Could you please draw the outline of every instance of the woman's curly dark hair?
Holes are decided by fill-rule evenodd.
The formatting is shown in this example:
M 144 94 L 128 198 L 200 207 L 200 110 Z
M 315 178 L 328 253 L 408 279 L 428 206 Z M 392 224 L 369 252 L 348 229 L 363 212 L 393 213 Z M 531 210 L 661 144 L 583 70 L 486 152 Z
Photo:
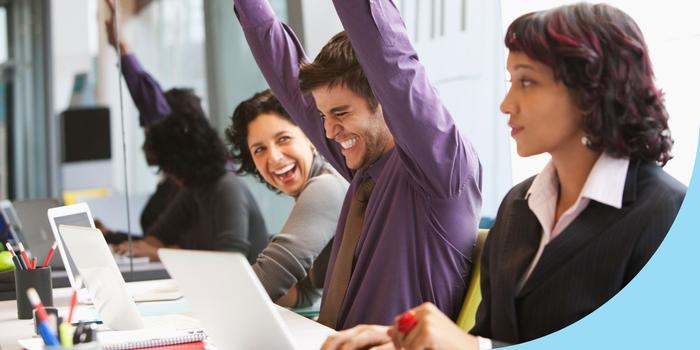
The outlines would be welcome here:
M 251 153 L 248 146 L 248 128 L 251 122 L 255 120 L 260 114 L 275 114 L 285 119 L 291 124 L 296 125 L 278 100 L 268 89 L 257 93 L 250 98 L 240 103 L 235 109 L 231 117 L 231 126 L 225 130 L 226 139 L 229 146 L 229 154 L 233 162 L 240 165 L 236 172 L 241 175 L 250 174 L 254 175 L 257 179 L 266 185 L 270 190 L 279 191 L 275 187 L 266 182 L 255 166 Z
M 204 115 L 192 110 L 179 111 L 174 109 L 172 114 L 167 118 L 151 126 L 146 134 L 146 139 L 144 145 L 144 150 L 152 152 L 155 157 L 156 163 L 165 173 L 176 177 L 188 188 L 210 185 L 217 181 L 225 172 L 226 150 L 216 131 L 211 127 Z
M 671 151 L 673 143 L 668 126 L 668 115 L 664 105 L 662 92 L 655 87 L 653 71 L 644 39 L 640 29 L 631 17 L 617 8 L 603 4 L 580 3 L 524 15 L 515 20 L 508 28 L 505 38 L 505 44 L 511 52 L 520 52 L 552 68 L 556 78 L 564 83 L 572 92 L 584 117 L 582 128 L 589 141 L 588 148 L 604 152 L 612 156 L 658 162 L 663 165 L 672 158 Z

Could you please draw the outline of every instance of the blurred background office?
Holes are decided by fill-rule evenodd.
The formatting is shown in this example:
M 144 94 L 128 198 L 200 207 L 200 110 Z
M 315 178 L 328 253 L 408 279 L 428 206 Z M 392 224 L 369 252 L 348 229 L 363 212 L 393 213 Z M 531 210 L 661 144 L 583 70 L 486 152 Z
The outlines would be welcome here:
M 86 201 L 109 228 L 127 230 L 125 204 L 126 178 L 131 206 L 131 231 L 139 231 L 138 218 L 141 208 L 159 180 L 157 169 L 149 168 L 142 153 L 143 133 L 138 122 L 138 113 L 124 85 L 120 87 L 116 54 L 107 42 L 103 24 L 108 12 L 103 0 L 0 0 L 0 198 L 14 199 L 53 197 L 68 203 Z M 493 216 L 505 192 L 514 184 L 542 170 L 548 156 L 523 159 L 516 155 L 506 123 L 507 119 L 497 109 L 507 87 L 502 34 L 505 25 L 521 14 L 575 1 L 459 0 L 395 0 L 426 68 L 465 137 L 475 145 L 484 168 L 483 216 Z M 201 98 L 213 126 L 222 134 L 237 103 L 266 87 L 232 11 L 232 0 L 119 0 L 121 31 L 145 69 L 158 80 L 163 88 L 191 87 Z M 700 29 L 695 23 L 692 1 L 669 0 L 662 3 L 619 0 L 607 1 L 629 13 L 638 22 L 647 38 L 659 85 L 665 92 L 676 156 L 665 169 L 687 186 L 694 162 L 700 118 L 693 106 L 695 85 L 700 79 L 695 62 L 700 55 Z M 293 27 L 309 54 L 314 56 L 323 44 L 341 28 L 330 1 L 310 0 L 269 0 L 277 12 Z M 292 199 L 272 193 L 252 177 L 245 179 L 259 203 L 271 234 L 278 231 L 291 209 Z M 124 135 L 121 128 L 120 88 L 123 99 Z

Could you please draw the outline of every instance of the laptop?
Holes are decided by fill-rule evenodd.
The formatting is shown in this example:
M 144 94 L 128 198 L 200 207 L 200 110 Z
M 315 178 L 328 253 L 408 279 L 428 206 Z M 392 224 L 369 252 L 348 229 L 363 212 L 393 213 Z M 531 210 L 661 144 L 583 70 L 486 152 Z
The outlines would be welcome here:
M 0 204 L 3 208 L 3 212 L 8 211 L 15 212 L 17 223 L 15 224 L 18 228 L 17 233 L 26 248 L 28 248 L 32 254 L 38 258 L 39 263 L 42 263 L 53 244 L 54 240 L 50 224 L 47 218 L 47 213 L 49 209 L 60 205 L 57 199 L 50 198 L 18 200 L 11 203 L 6 203 Z M 56 251 L 49 265 L 55 269 L 63 269 L 63 262 L 60 256 L 60 252 Z
M 47 214 L 50 227 L 54 237 L 48 243 L 50 247 L 54 240 L 57 242 L 61 262 L 55 266 L 66 270 L 71 286 L 77 290 L 81 287 L 76 285 L 78 274 L 69 252 L 63 246 L 61 236 L 57 228 L 62 224 L 69 225 L 95 228 L 93 217 L 89 207 L 85 202 L 71 205 L 52 208 L 48 209 Z M 110 248 L 111 255 L 118 265 L 129 265 L 132 260 L 134 264 L 145 264 L 149 262 L 148 257 L 137 257 L 131 258 L 127 255 L 122 255 L 113 253 Z M 145 300 L 162 300 L 158 299 L 148 298 Z
M 26 246 L 25 240 L 21 232 L 21 223 L 16 213 L 12 204 L 9 200 L 0 200 L 0 241 L 12 243 L 21 242 Z
M 65 246 L 61 235 L 58 229 L 59 225 L 65 225 L 78 226 L 90 228 L 95 228 L 93 218 L 89 208 L 84 202 L 76 204 L 52 208 L 47 211 L 48 218 L 54 239 L 57 243 L 58 248 L 63 265 L 63 267 L 66 271 L 71 285 L 74 289 L 78 290 L 82 287 L 75 282 L 78 280 L 79 273 L 74 262 L 73 258 Z
M 239 253 L 167 249 L 158 249 L 159 257 L 191 307 L 195 317 L 201 321 L 210 339 L 218 349 L 278 349 L 283 350 L 300 349 L 295 341 L 304 338 L 294 338 L 255 274 L 245 256 Z M 323 338 L 333 333 L 332 329 L 319 324 L 310 337 Z M 316 348 L 320 347 L 320 343 L 314 344 Z
M 96 228 L 66 225 L 60 224 L 59 229 L 61 242 L 72 258 L 70 259 L 71 266 L 81 277 L 100 316 L 103 323 L 112 330 L 130 330 L 143 328 L 143 321 L 133 300 L 127 291 L 125 282 L 114 259 L 101 231 Z

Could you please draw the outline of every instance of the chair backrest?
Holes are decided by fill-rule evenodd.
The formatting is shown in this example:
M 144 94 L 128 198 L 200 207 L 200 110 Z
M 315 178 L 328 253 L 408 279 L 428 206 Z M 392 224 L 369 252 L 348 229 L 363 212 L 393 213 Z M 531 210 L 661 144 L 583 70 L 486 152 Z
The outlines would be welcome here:
M 466 331 L 471 330 L 475 324 L 476 313 L 482 298 L 480 286 L 480 281 L 481 259 L 482 254 L 487 235 L 489 231 L 486 229 L 479 229 L 475 246 L 472 252 L 472 269 L 470 275 L 468 287 L 465 299 L 463 305 L 456 323 L 461 328 Z

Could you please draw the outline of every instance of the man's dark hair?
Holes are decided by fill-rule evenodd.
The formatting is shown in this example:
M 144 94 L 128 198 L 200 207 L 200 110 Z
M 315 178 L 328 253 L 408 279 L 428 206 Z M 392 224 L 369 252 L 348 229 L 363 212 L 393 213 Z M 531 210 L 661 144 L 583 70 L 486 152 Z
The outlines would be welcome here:
M 329 87 L 342 86 L 365 98 L 368 103 L 371 110 L 375 110 L 378 105 L 377 99 L 372 91 L 368 81 L 357 59 L 347 34 L 344 31 L 337 34 L 325 45 L 312 63 L 302 64 L 299 74 L 300 86 L 301 90 L 307 92 L 320 87 Z

